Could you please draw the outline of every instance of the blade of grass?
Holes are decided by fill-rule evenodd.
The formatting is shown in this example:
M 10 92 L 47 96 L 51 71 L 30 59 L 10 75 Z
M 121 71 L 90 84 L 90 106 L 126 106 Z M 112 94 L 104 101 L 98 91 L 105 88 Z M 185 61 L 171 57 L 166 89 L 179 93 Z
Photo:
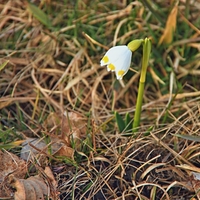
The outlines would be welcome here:
M 29 10 L 35 18 L 39 20 L 42 24 L 48 27 L 52 26 L 51 25 L 51 23 L 48 17 L 41 9 L 34 5 L 30 3 L 28 3 L 28 6 Z
M 200 136 L 188 135 L 177 134 L 173 134 L 174 136 L 184 139 L 192 141 L 200 142 Z
M 8 64 L 9 60 L 7 60 L 1 64 L 0 67 L 0 71 L 4 69 L 4 67 Z

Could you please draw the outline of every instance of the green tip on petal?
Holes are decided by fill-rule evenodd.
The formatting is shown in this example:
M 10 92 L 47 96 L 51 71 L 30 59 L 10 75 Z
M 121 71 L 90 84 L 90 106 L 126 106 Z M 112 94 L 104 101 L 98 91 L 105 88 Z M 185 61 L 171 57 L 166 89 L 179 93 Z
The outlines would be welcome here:
M 137 39 L 135 40 L 134 40 L 129 43 L 128 43 L 127 47 L 128 45 L 128 47 L 132 52 L 137 50 L 144 41 L 143 39 Z

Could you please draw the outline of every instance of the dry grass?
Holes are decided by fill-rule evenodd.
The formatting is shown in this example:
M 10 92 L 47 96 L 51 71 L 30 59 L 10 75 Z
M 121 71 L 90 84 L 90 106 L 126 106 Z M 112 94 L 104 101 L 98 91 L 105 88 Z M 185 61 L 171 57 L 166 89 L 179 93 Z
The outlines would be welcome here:
M 50 132 L 44 122 L 51 112 L 61 114 L 65 112 L 75 111 L 88 119 L 87 132 L 81 148 L 75 153 L 73 166 L 65 159 L 58 161 L 49 160 L 58 182 L 58 190 L 60 194 L 60 199 L 181 199 L 197 199 L 196 194 L 191 184 L 192 172 L 200 172 L 200 147 L 199 138 L 194 139 L 177 137 L 176 133 L 191 136 L 199 136 L 200 122 L 200 106 L 199 102 L 200 90 L 199 78 L 200 72 L 200 34 L 199 25 L 200 1 L 180 1 L 178 8 L 177 30 L 172 44 L 157 46 L 171 8 L 169 2 L 157 1 L 152 6 L 155 13 L 150 12 L 139 0 L 132 3 L 125 1 L 63 1 L 32 1 L 45 12 L 50 19 L 51 26 L 45 26 L 31 14 L 27 1 L 17 0 L 4 1 L 0 0 L 0 31 L 1 47 L 0 52 L 1 62 L 10 61 L 0 72 L 0 116 L 1 122 L 0 129 L 1 143 L 7 143 L 27 137 L 41 137 Z M 145 91 L 144 102 L 140 129 L 135 137 L 127 137 L 126 133 L 119 133 L 112 111 L 117 111 L 123 116 L 128 112 L 133 117 L 135 107 L 139 74 L 131 71 L 126 76 L 123 82 L 117 82 L 113 74 L 106 71 L 106 69 L 99 66 L 99 62 L 102 56 L 109 47 L 118 44 L 127 44 L 130 40 L 147 36 L 151 37 L 153 47 Z M 141 61 L 141 52 L 139 51 L 133 54 L 132 68 L 138 72 Z M 160 16 L 161 22 L 156 16 Z

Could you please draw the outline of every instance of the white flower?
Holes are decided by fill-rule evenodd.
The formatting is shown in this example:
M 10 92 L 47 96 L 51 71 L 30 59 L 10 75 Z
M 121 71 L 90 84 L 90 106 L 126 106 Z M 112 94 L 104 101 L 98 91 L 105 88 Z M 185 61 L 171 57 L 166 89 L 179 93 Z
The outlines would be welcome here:
M 100 65 L 103 66 L 107 65 L 107 70 L 110 71 L 115 71 L 115 72 L 117 79 L 122 79 L 125 74 L 126 74 L 130 67 L 131 62 L 132 52 L 126 45 L 123 45 L 119 46 L 115 46 L 109 49 L 104 56 L 100 62 Z

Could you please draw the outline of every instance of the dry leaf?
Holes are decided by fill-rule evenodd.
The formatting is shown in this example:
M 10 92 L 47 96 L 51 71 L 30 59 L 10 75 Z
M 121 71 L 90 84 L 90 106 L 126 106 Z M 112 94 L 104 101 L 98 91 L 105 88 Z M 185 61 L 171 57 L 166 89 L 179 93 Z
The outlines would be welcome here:
M 12 187 L 16 190 L 14 194 L 14 196 L 15 200 L 43 200 L 48 198 L 46 197 L 50 197 L 53 199 L 57 199 L 58 193 L 56 190 L 57 186 L 57 183 L 50 168 L 48 167 L 46 167 L 42 174 L 42 177 L 45 177 L 45 180 L 38 175 L 29 177 L 28 179 L 19 179 L 12 175 L 9 176 L 9 182 Z
M 47 131 L 55 135 L 61 135 L 61 128 L 62 120 L 62 116 L 52 112 L 53 113 L 50 113 L 44 123 L 44 126 L 49 130 Z
M 24 160 L 28 161 L 31 160 L 35 160 L 36 157 L 38 162 L 41 166 L 47 162 L 45 162 L 47 155 L 46 157 L 47 150 L 48 152 L 48 147 L 44 140 L 37 138 L 27 138 L 25 142 L 22 145 L 21 154 L 20 152 L 20 157 Z
M 45 200 L 49 193 L 48 188 L 43 179 L 38 176 L 31 177 L 27 179 L 18 179 L 12 175 L 10 176 L 9 177 L 9 181 L 12 186 L 16 191 L 15 190 L 14 196 L 15 200 Z
M 197 195 L 198 200 L 200 200 L 200 173 L 192 172 L 191 171 L 192 176 L 191 177 L 191 182 L 195 192 L 196 192 L 196 197 Z
M 26 175 L 27 171 L 27 165 L 25 161 L 21 159 L 20 159 L 15 155 L 9 152 L 2 152 L 0 149 L 0 182 L 3 181 L 4 177 L 12 173 L 13 174 L 17 177 L 19 178 L 23 178 Z
M 44 124 L 48 130 L 48 132 L 51 132 L 53 136 L 57 136 L 55 135 L 61 136 L 61 134 L 66 134 L 64 135 L 69 136 L 74 133 L 72 132 L 78 130 L 80 133 L 81 134 L 85 135 L 86 127 L 86 121 L 83 116 L 77 113 L 73 112 L 65 112 L 64 115 L 59 114 L 55 113 L 50 113 L 46 120 Z
M 21 159 L 20 159 L 15 155 L 11 153 L 4 151 L 6 152 L 2 152 L 0 149 L 0 198 L 10 197 L 11 196 L 11 192 L 8 186 L 7 181 L 7 176 L 10 174 L 12 174 L 19 178 L 24 178 L 27 172 L 27 165 L 25 161 Z
M 65 141 L 60 139 L 55 138 L 51 138 L 51 142 L 48 144 L 45 143 L 45 141 L 38 138 L 27 138 L 25 142 L 23 144 L 23 148 L 22 146 L 20 157 L 25 160 L 28 161 L 37 159 L 37 162 L 41 165 L 39 166 L 44 166 L 46 162 L 44 161 L 47 159 L 49 152 L 48 153 L 50 147 L 51 150 L 51 155 L 56 156 L 63 156 L 73 159 L 74 155 L 74 149 L 66 145 Z
M 67 145 L 65 146 L 71 147 L 71 140 L 73 137 L 73 142 L 75 142 L 76 143 L 75 148 L 79 149 L 80 148 L 81 140 L 83 140 L 86 136 L 86 125 L 87 125 L 86 121 L 83 116 L 77 113 L 73 112 L 65 112 L 64 115 L 60 115 L 55 113 L 52 113 L 48 116 L 46 121 L 45 122 L 47 129 L 51 129 L 48 131 L 52 133 L 51 134 L 50 137 L 60 139 Z
M 74 159 L 74 154 L 75 150 L 73 148 L 66 146 L 63 145 L 61 148 L 56 151 L 53 155 L 56 156 L 64 156 L 71 159 Z
M 178 9 L 178 8 L 177 4 L 172 10 L 168 17 L 164 32 L 159 41 L 158 45 L 163 44 L 161 43 L 170 44 L 172 42 L 173 36 L 174 31 L 175 33 L 176 27 L 176 21 Z
M 55 189 L 56 189 L 58 185 L 55 179 L 51 169 L 49 169 L 51 168 L 47 166 L 47 168 L 46 166 L 44 171 L 45 173 L 48 177 L 51 183 L 54 188 Z
M 74 112 L 68 112 L 70 113 L 65 113 L 66 118 L 63 122 L 62 130 L 64 134 L 66 134 L 70 139 L 70 137 L 73 138 L 73 142 L 75 142 L 76 143 L 75 148 L 79 149 L 81 144 L 81 140 L 86 137 L 86 120 L 80 115 Z
M 86 120 L 80 115 L 74 112 L 70 112 L 63 115 L 59 115 L 55 113 L 51 113 L 47 118 L 44 124 L 46 128 L 46 132 L 49 137 L 51 141 L 47 144 L 43 139 L 33 138 L 27 138 L 25 142 L 21 145 L 23 146 L 20 154 L 21 158 L 27 161 L 29 160 L 33 160 L 37 159 L 40 164 L 45 163 L 43 157 L 47 157 L 49 152 L 48 151 L 49 147 L 51 150 L 51 155 L 56 156 L 64 156 L 73 159 L 74 157 L 74 147 L 72 149 L 71 141 L 73 141 L 73 146 L 78 150 L 81 148 L 81 142 L 86 136 Z

